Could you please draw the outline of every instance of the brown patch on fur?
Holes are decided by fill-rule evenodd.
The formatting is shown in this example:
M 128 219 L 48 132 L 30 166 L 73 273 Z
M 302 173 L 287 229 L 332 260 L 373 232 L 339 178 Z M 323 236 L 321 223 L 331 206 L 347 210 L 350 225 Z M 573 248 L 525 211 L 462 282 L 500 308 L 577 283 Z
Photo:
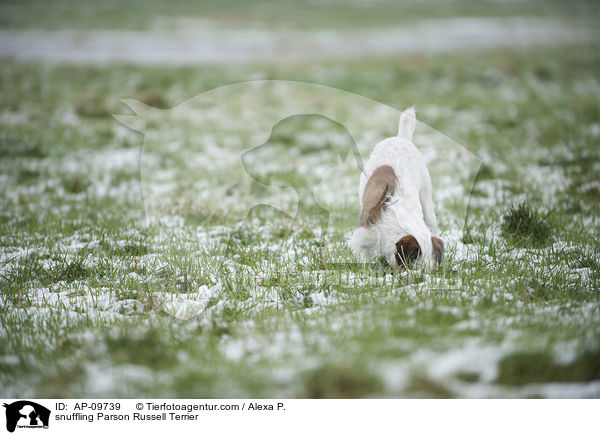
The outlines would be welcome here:
M 380 217 L 384 207 L 387 195 L 393 195 L 397 182 L 397 178 L 392 166 L 385 165 L 377 168 L 369 178 L 367 182 L 363 196 L 363 201 L 361 214 L 359 220 L 359 225 L 365 226 L 374 224 Z
M 421 254 L 420 246 L 414 236 L 408 235 L 399 240 L 396 244 L 397 253 L 395 254 L 396 260 L 400 266 L 408 267 L 409 262 L 412 262 L 418 259 Z
M 431 237 L 432 242 L 433 250 L 432 254 L 434 259 L 438 265 L 441 263 L 443 257 L 444 249 L 444 245 L 443 241 L 439 238 L 434 236 Z

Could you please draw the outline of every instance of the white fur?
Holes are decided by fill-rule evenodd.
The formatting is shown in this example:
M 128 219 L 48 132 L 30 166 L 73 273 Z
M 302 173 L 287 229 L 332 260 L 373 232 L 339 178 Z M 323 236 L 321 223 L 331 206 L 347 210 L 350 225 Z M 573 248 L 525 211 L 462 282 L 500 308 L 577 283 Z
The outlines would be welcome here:
M 416 121 L 414 107 L 401 113 L 398 137 L 388 138 L 376 145 L 360 177 L 359 198 L 361 206 L 365 187 L 370 176 L 379 166 L 388 165 L 392 167 L 398 180 L 394 193 L 388 199 L 387 204 L 379 219 L 371 226 L 357 228 L 349 239 L 349 244 L 356 257 L 364 263 L 382 255 L 391 265 L 396 266 L 396 242 L 405 236 L 412 235 L 420 245 L 422 254 L 418 262 L 423 265 L 432 265 L 432 247 L 431 236 L 438 234 L 437 221 L 433 207 L 431 179 L 422 155 L 411 141 L 415 129 Z
M 399 124 L 398 137 L 412 142 L 412 139 L 416 125 L 416 116 L 414 106 L 402 112 L 400 117 Z
M 380 232 L 373 226 L 365 227 L 361 226 L 354 231 L 349 241 L 349 243 L 353 252 L 359 260 L 364 263 L 380 255 Z

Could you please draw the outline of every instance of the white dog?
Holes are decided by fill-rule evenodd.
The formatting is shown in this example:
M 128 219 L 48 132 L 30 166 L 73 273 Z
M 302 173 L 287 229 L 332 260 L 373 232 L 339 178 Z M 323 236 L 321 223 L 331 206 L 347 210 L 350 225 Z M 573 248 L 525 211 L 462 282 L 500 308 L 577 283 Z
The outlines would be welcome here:
M 403 112 L 400 117 L 398 137 L 388 138 L 376 145 L 361 175 L 359 193 L 362 209 L 359 220 L 359 226 L 350 237 L 349 244 L 356 257 L 363 263 L 382 256 L 395 268 L 402 266 L 407 267 L 412 262 L 423 265 L 433 266 L 440 263 L 443 255 L 444 247 L 442 240 L 437 237 L 438 227 L 432 200 L 432 187 L 429 173 L 421 154 L 412 142 L 412 138 L 416 123 L 415 110 L 411 108 Z

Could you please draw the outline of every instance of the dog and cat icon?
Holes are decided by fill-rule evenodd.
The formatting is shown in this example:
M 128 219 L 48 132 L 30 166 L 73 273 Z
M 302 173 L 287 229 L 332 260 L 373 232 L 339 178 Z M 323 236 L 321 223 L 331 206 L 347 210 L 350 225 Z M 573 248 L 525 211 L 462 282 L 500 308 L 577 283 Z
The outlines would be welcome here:
M 43 406 L 31 401 L 22 400 L 7 404 L 2 404 L 6 409 L 6 428 L 10 433 L 14 432 L 17 426 L 27 428 L 48 428 L 50 415 L 51 411 Z

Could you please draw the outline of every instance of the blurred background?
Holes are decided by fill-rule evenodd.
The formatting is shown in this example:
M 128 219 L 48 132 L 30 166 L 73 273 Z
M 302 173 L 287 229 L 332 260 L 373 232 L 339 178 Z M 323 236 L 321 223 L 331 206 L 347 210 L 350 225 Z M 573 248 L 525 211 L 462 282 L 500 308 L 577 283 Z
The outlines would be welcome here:
M 475 3 L 457 0 L 416 2 L 370 1 L 284 1 L 276 2 L 210 1 L 196 2 L 181 0 L 166 2 L 106 1 L 100 2 L 85 1 L 2 2 L 0 24 L 3 31 L 1 54 L 22 59 L 39 59 L 97 64 L 118 61 L 142 64 L 213 64 L 268 61 L 274 63 L 355 58 L 367 56 L 435 53 L 486 48 L 560 45 L 589 42 L 597 38 L 595 27 L 599 7 L 592 1 L 487 1 Z
M 0 0 L 0 396 L 59 397 L 97 396 L 242 397 L 600 397 L 600 292 L 600 69 L 600 2 L 579 0 L 394 1 L 362 0 L 248 1 Z M 437 272 L 393 275 L 383 264 L 366 269 L 353 264 L 343 237 L 357 223 L 357 164 L 343 165 L 345 151 L 357 148 L 364 161 L 378 139 L 396 134 L 397 111 L 415 105 L 419 122 L 414 138 L 431 168 L 438 219 L 447 250 L 444 264 Z M 302 196 L 306 210 L 322 206 L 338 212 L 325 239 L 311 220 L 275 220 L 271 210 L 247 217 L 251 196 L 292 211 Z M 342 90 L 321 90 L 303 85 L 223 87 L 237 82 L 273 79 L 314 83 Z M 279 120 L 277 107 L 289 101 L 320 110 Z M 156 218 L 146 225 L 142 189 L 158 198 Z M 459 145 L 477 155 L 476 164 L 467 164 Z M 331 268 L 327 260 L 342 255 L 348 266 Z M 247 156 L 245 168 L 240 156 L 263 143 L 269 145 Z M 220 247 L 230 239 L 235 249 L 224 255 Z

